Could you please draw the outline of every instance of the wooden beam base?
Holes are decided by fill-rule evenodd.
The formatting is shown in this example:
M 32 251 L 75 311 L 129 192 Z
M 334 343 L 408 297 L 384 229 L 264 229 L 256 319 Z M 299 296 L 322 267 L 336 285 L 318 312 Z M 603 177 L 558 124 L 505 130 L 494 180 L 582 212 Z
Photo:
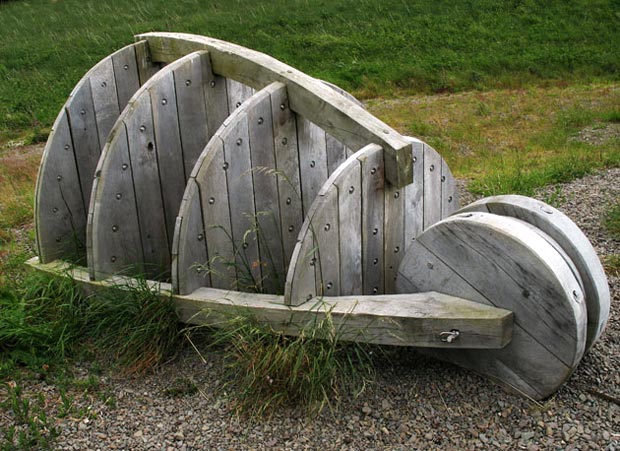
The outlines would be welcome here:
M 437 348 L 501 349 L 512 340 L 513 318 L 512 312 L 436 292 L 390 295 L 327 297 L 312 299 L 302 305 L 293 307 L 284 304 L 283 296 L 246 293 L 209 288 L 200 288 L 189 295 L 176 295 L 172 293 L 170 284 L 148 281 L 150 285 L 156 288 L 162 297 L 172 298 L 176 305 L 181 321 L 192 324 L 208 324 L 216 326 L 237 315 L 249 315 L 279 331 L 288 335 L 299 335 L 302 331 L 327 319 L 333 324 L 334 330 L 342 340 L 364 342 L 375 344 Z M 100 281 L 90 280 L 87 268 L 72 266 L 60 260 L 43 265 L 36 256 L 26 263 L 34 268 L 55 276 L 71 276 L 86 294 L 91 294 L 99 289 L 137 285 L 137 280 L 129 277 L 116 276 Z

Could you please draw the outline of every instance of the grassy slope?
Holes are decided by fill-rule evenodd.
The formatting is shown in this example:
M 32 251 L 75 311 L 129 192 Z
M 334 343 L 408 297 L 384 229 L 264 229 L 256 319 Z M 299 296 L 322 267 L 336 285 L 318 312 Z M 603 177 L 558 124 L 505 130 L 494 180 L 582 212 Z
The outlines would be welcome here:
M 418 92 L 439 92 L 498 87 L 514 87 L 544 80 L 619 80 L 620 66 L 617 50 L 620 46 L 620 15 L 617 0 L 575 1 L 486 0 L 453 2 L 446 0 L 397 1 L 361 0 L 310 0 L 300 1 L 234 0 L 219 2 L 149 0 L 137 3 L 129 0 L 105 1 L 79 0 L 26 0 L 0 3 L 0 141 L 16 136 L 25 129 L 49 127 L 74 84 L 96 61 L 131 41 L 134 33 L 154 30 L 177 31 L 204 34 L 239 43 L 270 54 L 313 75 L 335 82 L 366 96 L 388 93 L 395 88 Z

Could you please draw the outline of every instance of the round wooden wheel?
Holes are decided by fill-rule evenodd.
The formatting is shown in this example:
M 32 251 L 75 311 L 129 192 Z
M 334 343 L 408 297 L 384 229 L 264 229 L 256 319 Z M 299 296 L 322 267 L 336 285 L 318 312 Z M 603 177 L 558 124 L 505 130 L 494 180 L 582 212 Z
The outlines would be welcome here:
M 438 291 L 514 312 L 514 329 L 511 343 L 501 350 L 462 350 L 440 349 L 428 351 L 433 355 L 473 370 L 534 399 L 542 399 L 552 394 L 568 378 L 583 356 L 586 339 L 586 310 L 583 291 L 570 266 L 550 238 L 546 239 L 530 225 L 517 219 L 485 213 L 475 212 L 454 215 L 439 222 L 421 234 L 408 249 L 399 267 L 395 289 L 400 293 Z
M 463 208 L 457 213 L 478 211 L 489 212 L 497 215 L 518 218 L 536 227 L 551 238 L 551 242 L 559 245 L 578 273 L 585 294 L 588 322 L 587 330 L 586 347 L 586 353 L 598 339 L 605 327 L 609 315 L 610 303 L 610 293 L 604 270 L 598 258 L 595 250 L 585 235 L 573 221 L 560 211 L 541 201 L 524 196 L 514 195 L 501 195 L 482 199 Z

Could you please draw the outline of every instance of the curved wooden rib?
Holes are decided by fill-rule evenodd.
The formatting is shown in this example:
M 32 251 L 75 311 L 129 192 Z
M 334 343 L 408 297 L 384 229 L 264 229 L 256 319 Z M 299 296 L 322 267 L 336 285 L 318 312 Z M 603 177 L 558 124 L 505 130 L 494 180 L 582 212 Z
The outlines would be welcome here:
M 504 216 L 518 218 L 538 228 L 548 235 L 557 243 L 570 259 L 570 264 L 574 264 L 583 283 L 588 315 L 588 328 L 586 344 L 586 352 L 597 341 L 605 327 L 609 315 L 610 303 L 610 292 L 604 270 L 591 243 L 575 223 L 560 211 L 540 201 L 523 196 L 513 195 L 505 195 L 481 199 L 460 210 L 459 213 L 464 212 L 482 211 Z
M 412 153 L 410 143 L 398 133 L 356 104 L 349 101 L 321 82 L 267 55 L 233 44 L 208 37 L 177 33 L 147 33 L 136 36 L 147 41 L 154 60 L 168 63 L 190 52 L 200 50 L 209 50 L 214 72 L 226 77 L 237 80 L 256 89 L 260 89 L 274 82 L 280 82 L 286 85 L 291 109 L 316 124 L 347 146 L 353 149 L 358 149 L 370 143 L 380 144 L 386 151 L 386 169 L 387 179 L 398 188 L 412 182 L 411 161 Z
M 198 52 L 188 55 L 167 66 L 151 79 L 137 92 L 121 115 L 102 154 L 97 171 L 89 217 L 89 263 L 93 277 L 98 278 L 125 271 L 140 271 L 151 278 L 168 279 L 170 270 L 170 253 L 176 217 L 183 195 L 187 179 L 203 148 L 228 115 L 230 103 L 242 102 L 252 91 L 235 82 L 213 75 L 207 52 Z
M 77 84 L 56 120 L 44 151 L 37 180 L 35 210 L 35 225 L 39 258 L 43 263 L 59 258 L 78 261 L 85 255 L 85 232 L 93 175 L 101 152 L 111 128 L 130 98 L 159 68 L 159 64 L 150 62 L 146 43 L 142 41 L 128 46 L 105 58 L 92 68 Z
M 323 186 L 306 217 L 288 270 L 285 297 L 287 304 L 298 305 L 317 296 L 343 296 L 361 294 L 365 295 L 393 293 L 397 267 L 406 247 L 426 228 L 458 208 L 458 199 L 453 178 L 445 163 L 436 151 L 420 141 L 410 138 L 413 145 L 414 183 L 400 189 L 386 183 L 384 177 L 384 153 L 378 145 L 369 145 L 352 156 L 335 171 Z
M 420 235 L 408 250 L 398 269 L 397 292 L 421 292 L 438 289 L 447 294 L 457 293 L 470 300 L 513 311 L 515 321 L 512 341 L 505 349 L 482 352 L 453 352 L 446 350 L 432 354 L 493 378 L 535 399 L 541 399 L 550 395 L 568 378 L 579 362 L 585 349 L 586 331 L 586 310 L 583 292 L 570 267 L 552 244 L 533 230 L 531 226 L 513 218 L 499 216 L 487 213 L 467 213 L 452 216 L 438 223 Z
M 328 175 L 329 150 L 326 144 L 330 138 L 325 132 L 290 110 L 285 85 L 276 82 L 258 92 L 229 117 L 206 147 L 192 173 L 179 215 L 173 250 L 173 285 L 178 293 L 189 293 L 202 286 L 282 293 L 285 273 L 304 215 L 304 205 L 314 200 L 313 187 L 324 182 Z M 312 149 L 314 162 L 305 169 L 298 159 L 302 148 Z M 340 151 L 346 155 L 346 148 L 340 144 Z

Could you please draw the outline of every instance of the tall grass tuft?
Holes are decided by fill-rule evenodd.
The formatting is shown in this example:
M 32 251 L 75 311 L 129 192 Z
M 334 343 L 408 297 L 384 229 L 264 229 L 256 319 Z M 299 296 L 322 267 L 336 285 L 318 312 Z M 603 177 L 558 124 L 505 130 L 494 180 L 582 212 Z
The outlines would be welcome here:
M 367 345 L 341 342 L 340 338 L 344 330 L 334 325 L 329 314 L 320 320 L 312 320 L 300 331 L 298 336 L 288 336 L 256 321 L 253 317 L 242 314 L 230 319 L 213 332 L 213 344 L 224 344 L 229 378 L 228 389 L 230 400 L 235 411 L 250 418 L 274 412 L 277 408 L 295 406 L 311 414 L 317 414 L 326 407 L 334 407 L 343 397 L 358 396 L 373 376 L 372 354 Z
M 620 240 L 620 201 L 611 206 L 605 215 L 604 221 L 604 225 L 612 237 L 617 240 Z

